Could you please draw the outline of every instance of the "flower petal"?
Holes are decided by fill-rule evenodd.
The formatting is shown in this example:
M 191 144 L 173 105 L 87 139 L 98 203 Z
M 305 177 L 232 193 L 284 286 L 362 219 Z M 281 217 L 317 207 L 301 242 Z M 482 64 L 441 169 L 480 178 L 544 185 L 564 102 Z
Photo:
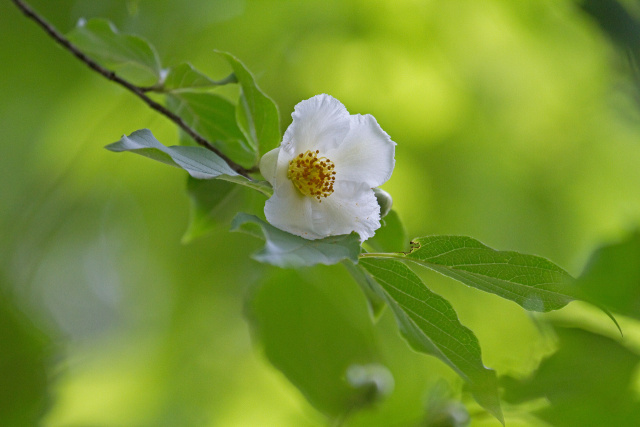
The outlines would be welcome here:
M 350 116 L 344 105 L 334 98 L 325 94 L 321 94 L 300 102 L 296 106 L 292 115 L 293 121 L 284 134 L 282 148 L 292 156 L 310 150 L 318 150 L 323 153 L 340 145 L 350 130 Z
M 282 182 L 272 196 L 266 201 L 264 211 L 267 221 L 272 225 L 280 229 L 299 236 L 312 240 L 327 237 L 313 232 L 313 219 L 312 210 L 317 201 L 309 197 L 303 196 L 289 180 L 289 184 Z
M 391 140 L 389 136 L 378 124 L 375 118 L 370 115 L 351 115 L 351 128 L 343 143 L 333 150 L 325 154 L 336 166 L 336 181 L 366 182 L 370 188 L 380 186 L 390 178 L 395 164 L 394 156 L 396 143 Z
M 285 150 L 280 149 L 277 156 L 275 169 L 273 177 L 273 182 L 270 181 L 274 189 L 274 191 L 278 192 L 278 188 L 283 184 L 286 188 L 293 187 L 292 181 L 288 178 L 288 174 L 289 162 L 293 159 L 294 155 L 289 153 Z M 271 159 L 266 161 L 271 161 Z
M 280 150 L 280 146 L 263 155 L 260 161 L 260 171 L 264 178 L 273 186 L 275 185 L 276 169 L 278 159 Z
M 335 182 L 335 192 L 328 197 L 323 199 L 321 203 L 314 201 L 313 210 L 313 229 L 316 234 L 323 236 L 348 234 L 355 230 L 363 241 L 373 236 L 375 232 L 380 226 L 380 209 L 373 191 L 366 183 L 348 182 Z

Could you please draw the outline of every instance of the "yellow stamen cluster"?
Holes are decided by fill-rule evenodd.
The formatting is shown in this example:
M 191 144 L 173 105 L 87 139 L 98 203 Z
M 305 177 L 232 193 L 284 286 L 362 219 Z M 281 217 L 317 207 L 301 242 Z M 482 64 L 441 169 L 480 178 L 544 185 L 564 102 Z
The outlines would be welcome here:
M 322 198 L 326 198 L 334 192 L 334 185 L 336 172 L 334 163 L 330 160 L 324 157 L 318 157 L 319 151 L 314 152 L 309 150 L 304 153 L 301 153 L 290 161 L 287 176 L 301 193 L 306 196 L 315 197 L 320 203 Z

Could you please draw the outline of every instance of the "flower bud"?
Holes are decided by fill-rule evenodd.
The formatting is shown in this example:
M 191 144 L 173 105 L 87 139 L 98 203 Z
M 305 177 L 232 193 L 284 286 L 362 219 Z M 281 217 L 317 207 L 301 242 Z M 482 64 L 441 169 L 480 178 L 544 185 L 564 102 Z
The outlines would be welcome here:
M 379 188 L 374 188 L 373 190 L 376 197 L 377 201 L 380 206 L 380 218 L 385 217 L 390 211 L 392 207 L 393 201 L 391 195 L 385 191 Z

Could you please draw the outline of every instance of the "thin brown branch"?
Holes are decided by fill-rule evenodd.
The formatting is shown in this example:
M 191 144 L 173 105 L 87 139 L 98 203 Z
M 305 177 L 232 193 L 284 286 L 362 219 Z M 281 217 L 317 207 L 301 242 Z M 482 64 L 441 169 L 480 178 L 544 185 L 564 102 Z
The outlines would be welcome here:
M 145 93 L 151 90 L 149 88 L 142 88 L 135 85 L 119 76 L 114 72 L 105 68 L 90 58 L 71 42 L 54 27 L 42 17 L 36 13 L 33 9 L 21 0 L 13 0 L 14 4 L 29 18 L 36 22 L 51 37 L 58 43 L 93 70 L 108 79 L 120 85 L 136 95 L 141 99 L 151 108 L 168 118 L 183 130 L 199 144 L 213 152 L 223 159 L 233 170 L 246 177 L 253 170 L 247 169 L 236 163 L 215 147 L 205 138 L 188 125 L 183 119 L 162 105 L 149 98 Z

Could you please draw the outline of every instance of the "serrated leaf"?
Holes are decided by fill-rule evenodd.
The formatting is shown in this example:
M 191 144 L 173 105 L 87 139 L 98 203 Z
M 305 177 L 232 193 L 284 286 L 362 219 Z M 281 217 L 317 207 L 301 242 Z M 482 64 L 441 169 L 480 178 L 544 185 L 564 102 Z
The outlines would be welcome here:
M 577 280 L 577 286 L 586 299 L 621 314 L 640 319 L 640 233 L 636 231 L 620 242 L 604 246 L 596 250 L 591 256 L 584 271 Z
M 241 87 L 241 91 L 236 113 L 237 123 L 246 138 L 258 153 L 263 154 L 279 145 L 280 139 L 279 114 L 276 104 L 258 87 L 253 76 L 241 61 L 229 53 L 217 51 L 217 53 L 224 57 L 232 68 Z
M 162 85 L 162 90 L 170 92 L 185 90 L 209 88 L 237 82 L 235 75 L 231 75 L 219 81 L 213 80 L 196 69 L 190 63 L 182 63 L 169 69 Z
M 67 38 L 82 51 L 102 65 L 114 71 L 138 85 L 153 85 L 160 79 L 162 72 L 159 58 L 154 48 L 145 40 L 137 36 L 119 33 L 115 26 L 109 21 L 102 19 L 91 19 L 87 21 L 81 19 L 75 28 L 67 34 Z
M 457 372 L 469 385 L 476 400 L 504 424 L 498 393 L 496 376 L 494 371 L 485 367 L 482 362 L 480 345 L 473 332 L 461 324 L 451 304 L 445 299 L 429 290 L 417 275 L 401 262 L 393 259 L 381 259 L 363 258 L 359 264 L 374 280 L 382 288 L 379 292 L 393 311 L 402 333 L 412 347 L 418 351 L 430 354 L 440 359 Z
M 527 310 L 545 312 L 561 308 L 576 298 L 575 281 L 566 271 L 544 258 L 510 251 L 497 251 L 472 238 L 460 236 L 433 236 L 413 239 L 414 248 L 403 257 L 461 282 L 465 284 L 515 302 Z
M 110 151 L 119 152 L 129 151 L 185 170 L 193 177 L 197 179 L 211 179 L 216 178 L 243 185 L 263 193 L 269 197 L 272 193 L 269 183 L 250 180 L 231 169 L 224 160 L 211 151 L 201 147 L 193 147 L 177 146 L 167 147 L 158 141 L 148 129 L 143 129 L 134 132 L 128 136 L 124 135 L 120 140 L 104 147 Z
M 182 243 L 187 243 L 206 234 L 221 224 L 229 224 L 238 211 L 256 211 L 264 206 L 264 196 L 259 196 L 248 188 L 224 180 L 200 180 L 188 177 L 187 189 L 191 202 L 189 225 L 182 239 Z
M 258 261 L 284 268 L 292 268 L 310 266 L 318 264 L 332 265 L 346 259 L 357 263 L 360 250 L 359 236 L 355 233 L 347 235 L 333 236 L 322 239 L 310 240 L 291 234 L 274 227 L 255 216 L 240 212 L 232 222 L 231 231 L 242 231 L 254 236 L 265 240 L 265 247 L 251 256 Z
M 167 94 L 167 108 L 178 115 L 191 127 L 208 140 L 217 148 L 236 162 L 246 167 L 252 167 L 257 161 L 257 150 L 247 142 L 243 134 L 236 123 L 235 112 L 236 106 L 225 98 L 214 93 L 191 92 L 177 92 Z M 181 132 L 181 140 L 188 140 L 188 145 L 195 145 L 189 136 Z

